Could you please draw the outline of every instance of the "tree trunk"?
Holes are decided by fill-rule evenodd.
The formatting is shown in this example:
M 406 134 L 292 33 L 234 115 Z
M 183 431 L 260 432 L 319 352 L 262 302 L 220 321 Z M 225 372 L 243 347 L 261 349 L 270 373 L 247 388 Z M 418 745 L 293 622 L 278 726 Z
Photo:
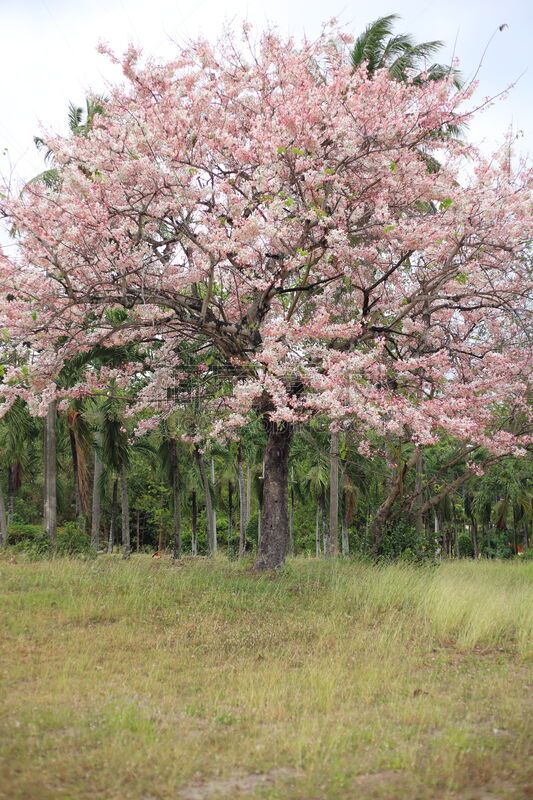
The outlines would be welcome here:
M 288 549 L 289 555 L 294 556 L 295 552 L 294 529 L 294 521 L 295 499 L 294 487 L 291 482 L 290 491 L 290 497 L 289 520 L 289 540 Z
M 191 512 L 192 516 L 191 525 L 191 551 L 193 556 L 197 556 L 197 540 L 198 518 L 197 496 L 195 490 L 192 491 L 191 504 L 192 507 Z
M 216 511 L 216 505 L 215 482 L 215 472 L 214 459 L 215 458 L 211 457 L 210 472 L 211 470 L 211 480 L 212 504 L 212 528 L 214 533 L 213 538 L 214 547 L 213 552 L 216 553 L 217 547 L 217 534 Z
M 329 528 L 327 544 L 327 555 L 334 556 L 338 555 L 338 525 L 339 503 L 339 432 L 332 432 L 330 438 L 330 501 Z
M 228 482 L 228 520 L 227 543 L 228 553 L 232 550 L 233 527 L 233 485 L 230 479 Z
M 122 518 L 122 536 L 123 558 L 128 560 L 131 554 L 130 531 L 129 506 L 127 476 L 127 469 L 124 465 L 121 470 L 121 496 Z
M 392 512 L 395 502 L 402 493 L 405 477 L 408 471 L 416 462 L 417 455 L 415 451 L 408 461 L 404 463 L 402 467 L 399 466 L 390 482 L 388 494 L 384 501 L 379 508 L 375 516 L 371 526 L 372 546 L 372 555 L 378 556 L 381 549 L 381 543 L 384 527 Z
M 56 442 L 56 429 L 57 407 L 56 400 L 49 402 L 45 423 L 45 493 L 44 516 L 44 526 L 47 533 L 53 546 L 56 544 L 57 530 L 57 465 Z
M 7 524 L 12 524 L 14 513 L 15 491 L 15 481 L 16 483 L 15 474 L 17 468 L 18 470 L 18 465 L 12 464 L 8 466 L 7 475 Z
M 97 550 L 99 546 L 99 542 L 101 518 L 101 481 L 103 470 L 103 464 L 97 448 L 95 448 L 94 455 L 94 467 L 93 482 L 92 505 L 91 528 L 91 545 Z M 100 444 L 102 436 L 100 432 L 97 432 L 96 437 L 97 444 Z
M 136 515 L 136 552 L 139 553 L 140 551 L 141 546 L 140 527 L 140 512 L 141 511 L 137 510 Z
M 474 517 L 470 517 L 471 523 L 470 530 L 471 536 L 471 540 L 475 559 L 478 559 L 479 555 L 478 534 L 477 523 Z
M 110 527 L 109 531 L 108 552 L 112 553 L 114 548 L 116 536 L 117 511 L 118 491 L 118 478 L 114 477 L 113 482 L 112 491 L 111 514 Z
M 216 554 L 216 530 L 214 526 L 214 521 L 212 495 L 212 491 L 207 473 L 203 456 L 198 447 L 195 447 L 195 455 L 204 491 L 205 499 L 207 522 L 208 544 L 208 552 L 210 556 Z
M 349 533 L 347 521 L 345 515 L 343 515 L 342 522 L 341 532 L 342 550 L 342 556 L 349 556 Z
M 7 521 L 3 490 L 0 484 L 0 547 L 7 543 Z
M 243 467 L 241 446 L 239 443 L 238 452 L 238 477 L 239 499 L 239 559 L 244 556 L 246 548 L 246 494 Z
M 421 537 L 424 533 L 424 518 L 421 510 L 422 504 L 423 474 L 423 454 L 421 449 L 418 445 L 416 448 L 415 475 L 415 488 L 414 511 L 414 516 L 415 526 L 418 536 Z
M 255 565 L 256 570 L 276 569 L 282 566 L 286 554 L 289 536 L 288 521 L 288 468 L 290 445 L 294 428 L 285 422 L 279 425 L 264 421 L 268 436 L 265 450 L 261 534 L 261 541 Z
M 79 477 L 78 455 L 77 450 L 75 437 L 73 432 L 69 427 L 69 438 L 71 451 L 74 483 L 75 499 L 75 515 L 78 520 L 82 515 L 82 508 L 80 488 Z
M 177 446 L 175 441 L 173 445 L 175 449 L 175 457 L 173 460 L 173 525 L 174 529 L 173 538 L 173 559 L 176 560 L 180 558 L 182 549 L 181 536 L 181 499 L 179 475 L 178 470 Z
M 247 528 L 250 521 L 251 513 L 251 497 L 252 483 L 251 468 L 249 464 L 247 464 L 246 471 L 246 517 L 245 519 Z

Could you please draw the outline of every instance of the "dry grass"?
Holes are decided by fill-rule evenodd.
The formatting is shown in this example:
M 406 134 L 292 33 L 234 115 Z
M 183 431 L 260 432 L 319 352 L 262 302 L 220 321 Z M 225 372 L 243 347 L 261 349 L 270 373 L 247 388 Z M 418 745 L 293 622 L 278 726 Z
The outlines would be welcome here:
M 140 556 L 127 563 L 113 556 L 93 562 L 61 561 L 32 563 L 0 561 L 1 666 L 0 797 L 11 800 L 172 800 L 232 798 L 437 800 L 522 800 L 528 796 L 529 684 L 528 653 L 533 623 L 533 564 L 460 562 L 434 567 L 386 566 L 294 560 L 278 578 L 252 576 L 243 565 L 199 560 L 175 566 Z

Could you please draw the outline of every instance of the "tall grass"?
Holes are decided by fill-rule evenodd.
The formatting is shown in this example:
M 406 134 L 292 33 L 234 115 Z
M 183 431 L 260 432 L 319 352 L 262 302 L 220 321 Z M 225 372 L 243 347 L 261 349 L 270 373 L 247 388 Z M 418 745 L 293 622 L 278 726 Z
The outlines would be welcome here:
M 146 557 L 135 558 L 126 564 L 117 558 L 105 556 L 94 562 L 63 559 L 47 562 L 42 566 L 26 564 L 16 571 L 0 567 L 4 592 L 16 587 L 21 605 L 40 605 L 49 593 L 61 592 L 61 606 L 80 621 L 133 616 L 138 619 L 171 617 L 178 605 L 183 614 L 214 612 L 229 618 L 244 611 L 289 609 L 302 606 L 310 613 L 328 614 L 331 618 L 361 620 L 368 624 L 397 620 L 407 631 L 412 627 L 443 640 L 452 640 L 462 648 L 489 647 L 515 647 L 526 656 L 533 640 L 533 562 L 471 561 L 466 560 L 419 566 L 406 563 L 388 563 L 381 565 L 344 561 L 322 561 L 304 558 L 291 559 L 277 577 L 251 575 L 247 563 L 228 562 L 222 556 L 215 560 L 185 559 L 177 565 L 169 561 L 154 562 Z M 32 598 L 24 594 L 36 590 Z
M 0 799 L 178 800 L 213 790 L 212 797 L 264 797 L 281 800 L 395 798 L 429 800 L 476 796 L 480 786 L 491 788 L 493 796 L 518 800 L 525 792 L 530 729 L 525 698 L 532 627 L 533 565 L 529 563 L 458 562 L 429 566 L 292 559 L 278 576 L 252 574 L 247 563 L 187 558 L 177 565 L 140 556 L 127 561 L 106 556 L 94 561 L 11 562 L 0 559 L 0 698 Z

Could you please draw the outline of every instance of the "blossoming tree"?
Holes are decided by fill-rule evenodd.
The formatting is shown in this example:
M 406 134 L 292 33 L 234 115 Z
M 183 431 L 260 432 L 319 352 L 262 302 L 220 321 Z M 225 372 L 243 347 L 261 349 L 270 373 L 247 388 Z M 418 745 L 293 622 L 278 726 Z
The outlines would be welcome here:
M 414 444 L 433 443 L 441 430 L 492 449 L 517 450 L 512 433 L 493 426 L 494 410 L 500 403 L 523 408 L 526 386 L 527 261 L 523 255 L 531 229 L 530 174 L 523 165 L 513 172 L 505 155 L 489 158 L 447 135 L 447 126 L 468 121 L 472 86 L 458 90 L 450 79 L 398 83 L 383 69 L 370 77 L 364 67 L 354 70 L 342 45 L 327 32 L 315 42 L 301 44 L 267 33 L 254 48 L 245 35 L 242 47 L 230 36 L 215 48 L 201 40 L 183 50 L 169 63 L 141 62 L 140 53 L 130 47 L 122 62 L 125 84 L 114 87 L 87 137 L 49 137 L 46 142 L 58 167 L 58 185 L 31 184 L 18 199 L 3 200 L 0 208 L 20 241 L 15 255 L 1 257 L 1 316 L 12 342 L 31 344 L 31 366 L 6 371 L 5 397 L 23 394 L 35 405 L 58 395 L 53 380 L 66 360 L 95 344 L 109 346 L 131 341 L 152 343 L 149 383 L 139 396 L 138 407 L 172 408 L 183 343 L 215 353 L 230 379 L 215 434 L 240 426 L 251 409 L 260 415 L 267 429 L 261 547 L 256 566 L 267 569 L 282 564 L 287 544 L 287 463 L 293 426 L 320 412 L 335 423 L 347 417 L 358 419 L 361 428 L 394 434 L 407 431 Z M 88 368 L 85 379 L 71 391 L 87 392 L 103 378 Z M 126 309 L 119 324 L 113 311 Z

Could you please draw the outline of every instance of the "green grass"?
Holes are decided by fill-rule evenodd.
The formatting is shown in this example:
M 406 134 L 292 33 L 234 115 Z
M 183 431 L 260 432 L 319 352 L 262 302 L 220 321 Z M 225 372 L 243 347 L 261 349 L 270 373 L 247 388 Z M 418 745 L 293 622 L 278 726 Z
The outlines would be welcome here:
M 436 567 L 384 566 L 296 559 L 277 578 L 251 575 L 246 564 L 185 560 L 179 566 L 140 555 L 127 563 L 113 556 L 91 561 L 12 562 L 7 555 L 0 562 L 0 797 L 12 800 L 200 800 L 225 797 L 295 800 L 349 799 L 426 800 L 523 800 L 533 788 L 529 782 L 531 657 L 533 622 L 533 563 L 455 562 Z

